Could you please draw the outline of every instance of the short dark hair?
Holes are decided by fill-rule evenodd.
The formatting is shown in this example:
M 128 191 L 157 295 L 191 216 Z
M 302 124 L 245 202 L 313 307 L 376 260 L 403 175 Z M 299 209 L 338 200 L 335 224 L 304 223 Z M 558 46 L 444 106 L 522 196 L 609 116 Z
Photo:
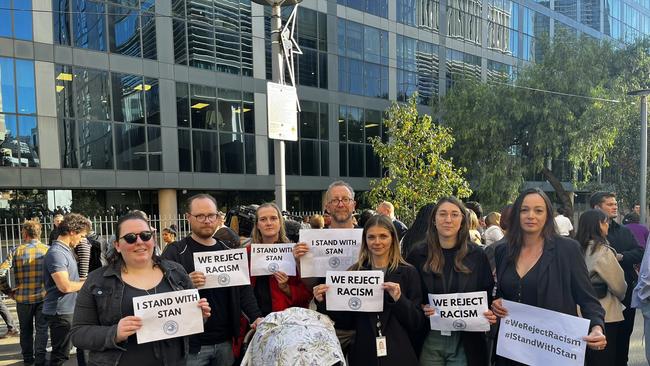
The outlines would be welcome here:
M 610 198 L 616 198 L 616 193 L 612 192 L 602 191 L 595 191 L 590 197 L 589 202 L 590 208 L 595 208 L 601 204 L 607 199 Z
M 465 203 L 465 207 L 468 209 L 473 210 L 479 220 L 483 217 L 483 212 L 482 207 L 480 203 L 476 201 L 469 201 Z
M 88 233 L 91 231 L 91 227 L 92 225 L 90 220 L 84 216 L 80 214 L 74 213 L 70 213 L 65 215 L 63 220 L 59 226 L 58 225 L 59 234 L 64 235 L 68 235 L 72 232 L 76 232 L 76 233 L 84 231 Z
M 216 199 L 212 196 L 206 193 L 199 193 L 201 194 L 197 194 L 190 197 L 186 200 L 186 212 L 190 214 L 191 206 L 194 200 L 201 199 L 208 199 L 212 201 L 215 205 L 215 207 L 217 207 L 217 203 Z

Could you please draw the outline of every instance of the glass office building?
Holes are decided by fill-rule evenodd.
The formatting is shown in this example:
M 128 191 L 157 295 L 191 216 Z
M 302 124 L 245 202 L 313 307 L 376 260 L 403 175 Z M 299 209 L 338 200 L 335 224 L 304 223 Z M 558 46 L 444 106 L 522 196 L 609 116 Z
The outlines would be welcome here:
M 148 201 L 152 209 L 196 191 L 212 191 L 226 204 L 273 199 L 274 184 L 273 142 L 267 138 L 266 111 L 266 81 L 270 79 L 270 9 L 244 0 L 0 0 L 0 190 L 63 190 L 94 189 L 106 205 L 134 200 Z M 286 143 L 286 165 L 289 209 L 296 210 L 318 210 L 322 192 L 333 179 L 344 178 L 360 191 L 368 188 L 370 179 L 381 175 L 382 169 L 368 142 L 368 137 L 383 136 L 382 113 L 393 101 L 404 101 L 417 90 L 422 110 L 462 78 L 511 80 L 521 66 L 542 57 L 537 41 L 544 32 L 552 35 L 560 29 L 626 42 L 650 31 L 650 0 L 304 0 L 298 12 L 297 39 L 303 52 L 294 65 L 302 111 L 299 116 L 299 141 Z

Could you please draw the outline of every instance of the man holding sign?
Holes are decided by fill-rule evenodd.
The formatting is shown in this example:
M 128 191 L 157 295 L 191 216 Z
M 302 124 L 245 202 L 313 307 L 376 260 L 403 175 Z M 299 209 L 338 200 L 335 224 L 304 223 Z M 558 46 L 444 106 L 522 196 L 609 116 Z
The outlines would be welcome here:
M 188 366 L 199 366 L 216 364 L 227 365 L 234 363 L 234 357 L 232 351 L 232 339 L 238 337 L 240 328 L 239 317 L 243 311 L 251 322 L 259 323 L 261 314 L 255 299 L 250 285 L 214 288 L 199 290 L 201 297 L 206 297 L 213 311 L 205 324 L 204 332 L 190 338 L 190 354 L 188 358 Z M 206 285 L 206 273 L 195 270 L 195 254 L 224 251 L 229 249 L 225 244 L 213 238 L 217 223 L 217 206 L 216 201 L 212 196 L 205 194 L 199 194 L 188 198 L 186 217 L 190 224 L 191 235 L 177 242 L 168 245 L 163 253 L 163 258 L 180 263 L 189 274 L 195 287 L 200 288 Z
M 187 290 L 193 287 L 189 277 L 179 264 L 161 259 L 154 254 L 155 241 L 153 232 L 149 224 L 141 215 L 127 214 L 117 221 L 115 248 L 110 264 L 94 271 L 89 275 L 78 296 L 74 312 L 74 323 L 71 333 L 72 341 L 79 349 L 90 350 L 89 364 L 113 365 L 166 366 L 184 365 L 188 339 L 184 335 L 201 332 L 203 328 L 202 318 L 210 317 L 210 308 L 205 298 L 200 300 L 196 290 Z

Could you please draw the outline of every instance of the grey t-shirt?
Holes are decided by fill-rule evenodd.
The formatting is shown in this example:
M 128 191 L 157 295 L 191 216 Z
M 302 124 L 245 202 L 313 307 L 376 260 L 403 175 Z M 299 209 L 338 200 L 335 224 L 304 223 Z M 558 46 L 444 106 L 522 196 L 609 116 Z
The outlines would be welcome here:
M 76 260 L 71 248 L 67 245 L 59 241 L 54 241 L 44 258 L 44 282 L 46 293 L 42 313 L 47 315 L 66 314 L 72 314 L 74 310 L 77 294 L 76 292 L 64 294 L 57 288 L 56 283 L 50 274 L 67 270 L 70 281 L 79 281 L 80 279 Z

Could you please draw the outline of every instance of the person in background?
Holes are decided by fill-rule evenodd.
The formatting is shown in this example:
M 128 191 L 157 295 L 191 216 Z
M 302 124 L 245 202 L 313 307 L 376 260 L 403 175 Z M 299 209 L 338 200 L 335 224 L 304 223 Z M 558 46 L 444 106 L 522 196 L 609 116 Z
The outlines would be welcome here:
M 382 365 L 389 366 L 414 365 L 418 363 L 417 356 L 412 340 L 425 323 L 419 306 L 422 300 L 422 294 L 419 285 L 420 281 L 417 270 L 401 258 L 397 233 L 389 217 L 382 215 L 376 215 L 368 219 L 362 235 L 362 242 L 357 263 L 353 264 L 350 270 L 380 270 L 384 272 L 384 305 L 382 313 L 344 312 L 326 312 L 325 295 L 329 287 L 322 283 L 312 289 L 319 312 L 328 314 L 335 322 L 342 324 L 355 330 L 355 340 L 350 347 L 349 362 L 350 366 L 363 365 Z M 387 356 L 377 357 L 377 336 L 385 336 Z
M 650 234 L 650 231 L 646 225 L 640 224 L 640 217 L 636 212 L 632 212 L 625 215 L 623 221 L 623 225 L 631 231 L 640 246 L 645 249 L 648 238 Z
M 610 245 L 617 252 L 616 256 L 625 274 L 625 279 L 628 286 L 625 298 L 624 297 L 623 304 L 626 308 L 623 313 L 625 319 L 617 338 L 616 357 L 616 366 L 627 366 L 630 340 L 634 326 L 635 309 L 631 307 L 631 302 L 632 292 L 636 284 L 638 277 L 635 267 L 642 261 L 644 249 L 638 245 L 638 243 L 631 231 L 627 228 L 621 225 L 615 220 L 618 215 L 618 205 L 615 193 L 611 192 L 598 191 L 591 195 L 589 203 L 591 208 L 596 208 L 601 210 L 607 214 L 610 220 L 607 238 Z
M 378 213 L 375 211 L 370 209 L 366 209 L 361 212 L 362 213 L 358 215 L 358 221 L 355 225 L 355 226 L 364 227 L 366 222 L 372 217 L 377 215 Z
M 586 359 L 586 364 L 590 366 L 606 366 L 615 365 L 616 355 L 617 337 L 624 318 L 623 313 L 624 306 L 621 302 L 625 295 L 627 287 L 623 272 L 616 258 L 616 251 L 609 246 L 606 237 L 609 226 L 609 220 L 606 214 L 600 210 L 591 209 L 585 212 L 579 218 L 576 240 L 580 243 L 585 260 L 591 283 L 602 306 L 605 311 L 605 333 L 607 337 L 607 346 L 601 351 L 587 350 Z
M 559 235 L 567 237 L 572 236 L 574 229 L 570 219 L 565 216 L 565 209 L 562 207 L 557 207 L 557 214 L 554 219 L 556 229 Z
M 313 229 L 323 229 L 325 225 L 324 219 L 322 215 L 320 215 L 316 214 L 311 217 L 310 222 L 310 227 Z
M 486 217 L 485 222 L 487 227 L 484 233 L 485 245 L 488 246 L 502 239 L 504 236 L 503 232 L 500 226 L 501 214 L 497 212 L 490 212 Z
M 224 242 L 228 247 L 232 249 L 241 247 L 240 237 L 236 232 L 229 227 L 225 226 L 218 230 L 216 232 L 213 237 L 218 240 Z
M 50 366 L 61 366 L 68 360 L 71 346 L 70 337 L 74 308 L 78 292 L 84 283 L 80 278 L 76 259 L 73 252 L 75 248 L 91 229 L 91 222 L 82 215 L 72 213 L 64 216 L 64 220 L 59 226 L 59 236 L 53 243 L 44 258 L 44 281 L 46 293 L 42 312 L 47 319 L 50 332 L 52 350 L 50 360 Z
M 425 245 L 428 227 L 431 214 L 436 204 L 428 204 L 421 207 L 418 211 L 411 227 L 401 241 L 401 253 L 404 258 L 408 258 L 411 251 L 421 245 Z
M 465 207 L 470 210 L 474 211 L 479 221 L 479 228 L 477 229 L 481 234 L 482 235 L 485 228 L 485 224 L 484 220 L 483 211 L 482 207 L 480 203 L 476 201 L 469 201 L 465 203 Z
M 631 300 L 631 306 L 636 309 L 640 310 L 644 319 L 644 340 L 646 361 L 650 364 L 650 251 L 645 251 L 640 268 L 637 285 L 634 288 Z
M 225 213 L 221 211 L 217 211 L 217 220 L 216 222 L 217 226 L 215 232 L 220 229 L 224 227 L 225 227 L 225 217 L 226 217 Z
M 639 203 L 635 203 L 632 208 L 632 212 L 635 213 L 640 216 L 640 205 Z
M 591 321 L 588 334 L 583 338 L 590 349 L 601 350 L 608 344 L 604 332 L 604 320 L 605 312 L 597 298 L 588 276 L 587 268 L 579 245 L 575 240 L 557 235 L 552 215 L 553 209 L 549 197 L 539 188 L 532 188 L 524 191 L 515 200 L 510 217 L 505 239 L 506 243 L 495 248 L 497 287 L 497 299 L 492 302 L 492 309 L 496 315 L 502 318 L 508 315 L 507 309 L 503 306 L 502 299 L 513 301 L 574 316 L 578 315 L 577 310 L 579 304 L 582 317 Z M 496 365 L 518 365 L 515 361 L 497 356 Z
M 59 234 L 58 231 L 58 227 L 63 220 L 64 216 L 61 214 L 56 214 L 53 218 L 52 224 L 53 224 L 52 230 L 50 232 L 48 241 L 48 245 L 51 245 L 53 241 L 57 239 Z
M 180 337 L 139 344 L 135 334 L 142 326 L 142 319 L 134 316 L 133 299 L 155 293 L 164 293 L 193 288 L 191 280 L 180 264 L 170 261 L 160 259 L 155 253 L 155 236 L 148 222 L 138 214 L 129 213 L 119 219 L 116 225 L 116 239 L 113 244 L 116 249 L 110 259 L 110 264 L 91 274 L 80 291 L 74 313 L 73 327 L 71 333 L 73 343 L 79 348 L 90 350 L 89 363 L 96 365 L 109 365 L 168 366 L 185 365 L 188 337 Z M 206 299 L 202 298 L 196 304 L 201 308 L 204 319 L 209 317 L 211 310 Z
M 392 220 L 395 227 L 398 233 L 398 237 L 401 242 L 408 229 L 406 225 L 395 217 L 395 209 L 392 203 L 387 201 L 383 201 L 377 206 L 376 210 L 377 214 L 380 214 L 388 217 Z M 361 223 L 360 226 L 364 226 Z
M 20 344 L 24 365 L 44 366 L 46 361 L 46 348 L 48 340 L 48 334 L 47 321 L 42 313 L 45 292 L 43 284 L 43 278 L 44 258 L 49 248 L 48 246 L 40 242 L 42 227 L 39 221 L 29 220 L 23 223 L 21 230 L 23 244 L 15 248 L 11 256 L 0 266 L 1 271 L 11 268 L 14 276 L 14 298 L 16 302 L 16 309 L 19 320 L 20 330 Z
M 310 229 L 311 227 L 311 223 L 310 225 L 311 219 L 312 218 L 308 215 L 304 215 L 302 218 L 301 227 L 301 229 Z
M 422 294 L 448 294 L 481 291 L 486 291 L 489 301 L 491 300 L 494 283 L 488 259 L 483 250 L 469 240 L 469 213 L 460 200 L 454 197 L 446 197 L 440 199 L 435 206 L 429 220 L 430 224 L 427 234 L 427 244 L 412 250 L 406 261 L 413 264 L 420 274 Z M 485 336 L 482 332 L 471 332 L 455 331 L 448 335 L 444 335 L 439 331 L 426 328 L 423 337 L 424 342 L 420 356 L 420 365 L 458 365 L 479 366 L 488 365 L 489 350 Z M 435 309 L 430 306 L 427 299 L 423 298 L 422 307 L 424 315 L 428 318 L 435 314 Z M 483 314 L 491 325 L 496 322 L 496 316 L 489 310 Z
M 480 227 L 479 220 L 474 211 L 469 210 L 467 211 L 468 219 L 469 237 L 472 242 L 480 246 L 482 243 L 481 234 L 479 230 Z
M 164 243 L 164 247 L 176 241 L 177 233 L 178 229 L 177 231 L 176 225 L 172 224 L 168 228 L 164 228 L 162 231 L 162 239 Z

